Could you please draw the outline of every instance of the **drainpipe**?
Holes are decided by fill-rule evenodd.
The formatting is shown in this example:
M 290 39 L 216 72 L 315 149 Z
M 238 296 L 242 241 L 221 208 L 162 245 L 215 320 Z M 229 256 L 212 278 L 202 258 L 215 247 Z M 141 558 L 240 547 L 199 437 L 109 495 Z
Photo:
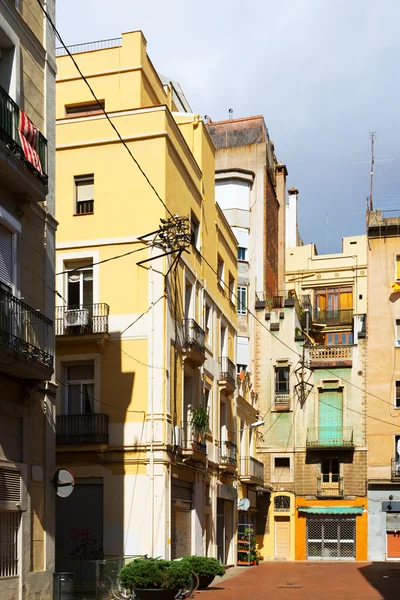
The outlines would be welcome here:
M 150 556 L 154 557 L 154 472 L 154 359 L 155 361 L 154 350 L 155 346 L 154 341 L 154 332 L 155 328 L 154 323 L 154 305 L 151 311 L 150 351 L 150 397 L 149 399 L 151 419 L 150 430 L 150 503 L 151 507 L 150 524 Z M 150 287 L 151 303 L 154 303 L 154 276 L 152 262 L 150 262 L 149 273 L 150 271 Z M 153 246 L 150 251 L 151 258 L 153 258 Z

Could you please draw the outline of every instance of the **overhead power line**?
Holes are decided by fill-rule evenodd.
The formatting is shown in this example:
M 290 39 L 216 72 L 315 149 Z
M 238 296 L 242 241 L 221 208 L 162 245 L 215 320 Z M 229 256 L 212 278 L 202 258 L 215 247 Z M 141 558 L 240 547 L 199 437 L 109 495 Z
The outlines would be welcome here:
M 118 138 L 123 145 L 152 190 L 153 190 L 156 196 L 170 216 L 174 220 L 174 216 L 154 186 L 127 144 L 122 137 L 119 131 L 109 116 L 103 105 L 99 100 L 90 84 L 84 75 L 69 49 L 64 42 L 50 16 L 42 4 L 41 0 L 37 0 L 39 5 L 50 25 L 63 47 L 72 61 L 80 76 L 87 86 L 91 94 L 102 112 L 114 130 Z

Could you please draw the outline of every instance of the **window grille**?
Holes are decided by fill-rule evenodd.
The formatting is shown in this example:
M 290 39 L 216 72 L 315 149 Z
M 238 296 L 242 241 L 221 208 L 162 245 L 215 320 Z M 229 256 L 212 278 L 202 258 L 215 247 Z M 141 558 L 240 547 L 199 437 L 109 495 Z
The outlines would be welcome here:
M 18 575 L 18 534 L 20 519 L 20 513 L 16 511 L 0 511 L 0 578 L 5 577 L 9 577 Z
M 290 497 L 288 496 L 275 496 L 274 501 L 274 510 L 277 511 L 289 511 L 290 509 Z

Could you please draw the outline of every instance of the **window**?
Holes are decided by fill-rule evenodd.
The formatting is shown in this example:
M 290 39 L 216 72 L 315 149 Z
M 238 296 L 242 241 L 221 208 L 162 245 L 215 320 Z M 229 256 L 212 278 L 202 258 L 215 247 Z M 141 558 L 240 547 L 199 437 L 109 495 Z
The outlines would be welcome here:
M 217 270 L 218 280 L 218 284 L 224 287 L 224 262 L 221 256 L 218 253 L 217 260 Z
M 2 288 L 11 292 L 13 283 L 13 261 L 14 257 L 13 246 L 13 233 L 3 225 L 0 222 L 0 282 Z
M 333 333 L 326 334 L 326 345 L 353 345 L 353 332 L 337 332 Z
M 20 511 L 6 511 L 0 510 L 0 578 L 16 576 L 19 574 L 18 563 L 18 556 L 19 552 L 18 543 L 18 535 L 20 520 Z
M 13 100 L 16 100 L 16 92 L 15 53 L 15 47 L 11 40 L 9 39 L 4 30 L 0 29 L 0 49 L 1 53 L 0 66 L 0 85 Z M 3 109 L 10 110 L 9 106 L 5 99 L 3 99 Z M 12 3 L 17 6 L 18 2 L 12 0 Z M 9 114 L 9 118 L 11 118 L 11 111 Z M 5 131 L 9 131 L 7 127 Z M 10 127 L 11 123 L 7 126 Z
M 238 296 L 237 305 L 237 313 L 240 315 L 246 315 L 247 313 L 247 287 L 245 286 L 238 286 L 237 291 Z
M 199 251 L 200 249 L 200 225 L 199 221 L 196 216 L 192 211 L 191 214 L 191 241 L 193 248 Z
M 235 297 L 234 298 L 235 285 L 235 281 L 231 273 L 229 273 L 229 298 L 232 303 L 234 303 Z
M 353 296 L 351 287 L 339 287 L 335 288 L 328 288 L 315 291 L 314 306 L 314 318 L 321 322 L 325 322 L 328 324 L 351 324 L 353 315 Z
M 290 457 L 275 457 L 274 462 L 274 482 L 286 481 L 290 481 Z
M 75 210 L 77 215 L 86 214 L 92 214 L 94 211 L 94 175 L 74 176 L 76 195 L 76 205 Z
M 72 365 L 67 365 L 66 370 L 66 380 L 67 384 L 66 391 L 66 414 L 89 414 L 94 413 L 94 362 L 89 363 L 80 363 Z
M 241 260 L 246 261 L 247 259 L 247 248 L 241 247 L 239 245 L 238 250 L 238 260 Z
M 84 306 L 92 308 L 93 304 L 93 269 L 92 262 L 88 263 L 87 261 L 79 263 L 66 263 L 67 277 L 67 291 L 66 298 L 68 303 L 68 307 L 76 307 L 78 308 Z
M 288 365 L 283 367 L 275 367 L 275 390 L 276 396 L 283 394 L 289 394 L 290 390 L 290 386 L 289 382 L 290 370 Z
M 82 117 L 94 115 L 99 114 L 103 114 L 103 110 L 105 109 L 105 100 L 99 100 L 99 102 L 87 102 L 79 104 L 67 105 L 65 107 L 65 111 L 67 116 L 72 117 Z
M 338 483 L 339 481 L 340 469 L 339 458 L 326 458 L 322 460 L 321 467 L 321 475 L 323 483 Z
M 396 381 L 395 384 L 395 408 L 400 408 L 400 381 Z
M 212 395 L 212 391 L 208 386 L 205 390 L 204 394 L 205 400 L 205 405 L 207 409 L 209 420 L 209 429 L 211 433 L 213 429 L 213 410 Z
M 400 319 L 396 319 L 396 327 L 395 336 L 396 334 L 395 340 L 395 344 L 396 346 L 400 346 Z
M 277 511 L 289 511 L 290 509 L 290 497 L 288 496 L 284 496 L 280 495 L 282 496 L 275 496 L 274 501 L 274 510 Z
M 206 343 L 210 346 L 212 345 L 212 310 L 211 306 L 206 303 L 205 308 L 204 326 L 205 332 Z

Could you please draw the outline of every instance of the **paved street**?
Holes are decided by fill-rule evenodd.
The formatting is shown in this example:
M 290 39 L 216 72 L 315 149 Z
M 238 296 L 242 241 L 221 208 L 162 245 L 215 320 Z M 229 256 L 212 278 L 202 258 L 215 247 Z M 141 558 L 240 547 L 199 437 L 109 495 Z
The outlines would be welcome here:
M 196 600 L 262 600 L 266 599 L 277 600 L 323 600 L 334 600 L 338 599 L 355 600 L 373 599 L 398 600 L 400 596 L 400 562 L 386 563 L 323 562 L 265 562 L 256 567 L 240 570 L 236 568 L 211 586 L 210 590 L 199 592 L 194 595 Z

